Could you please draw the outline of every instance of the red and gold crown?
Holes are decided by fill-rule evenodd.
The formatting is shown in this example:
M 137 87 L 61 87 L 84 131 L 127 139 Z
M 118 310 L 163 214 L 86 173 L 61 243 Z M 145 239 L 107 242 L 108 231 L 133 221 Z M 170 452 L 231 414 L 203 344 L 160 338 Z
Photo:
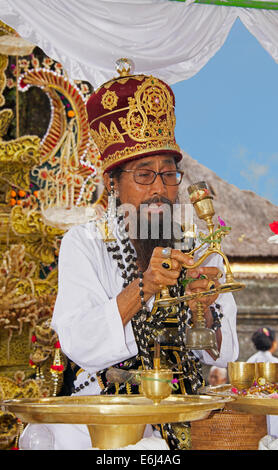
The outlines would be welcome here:
M 127 161 L 160 153 L 174 154 L 178 162 L 182 157 L 181 151 L 175 140 L 174 130 L 175 126 L 175 97 L 170 87 L 160 79 L 151 76 L 141 75 L 130 75 L 130 65 L 128 59 L 121 59 L 118 63 L 120 76 L 107 82 L 97 89 L 87 102 L 87 111 L 92 137 L 100 152 L 104 173 Z

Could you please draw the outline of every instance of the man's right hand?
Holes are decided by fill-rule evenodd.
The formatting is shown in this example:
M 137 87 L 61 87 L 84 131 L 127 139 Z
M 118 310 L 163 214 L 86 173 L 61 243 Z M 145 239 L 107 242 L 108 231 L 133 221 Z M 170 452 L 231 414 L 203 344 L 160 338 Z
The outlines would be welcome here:
M 192 257 L 178 250 L 172 249 L 169 259 L 171 263 L 170 269 L 163 267 L 163 263 L 167 263 L 167 259 L 163 254 L 163 247 L 156 247 L 153 252 L 148 268 L 144 273 L 144 290 L 145 298 L 147 299 L 159 292 L 165 286 L 173 286 L 177 284 L 183 264 L 189 265 L 193 265 L 194 261 Z

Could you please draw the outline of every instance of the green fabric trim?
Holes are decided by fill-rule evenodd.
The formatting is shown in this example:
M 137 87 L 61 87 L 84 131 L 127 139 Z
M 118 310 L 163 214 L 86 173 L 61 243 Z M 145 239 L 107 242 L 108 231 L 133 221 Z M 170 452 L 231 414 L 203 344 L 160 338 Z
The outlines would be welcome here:
M 263 9 L 270 10 L 278 10 L 278 3 L 274 2 L 270 2 L 251 0 L 195 0 L 195 2 L 193 3 L 200 4 L 217 5 L 221 6 L 225 6 L 245 8 Z M 167 0 L 169 1 L 184 2 L 185 4 L 186 0 Z

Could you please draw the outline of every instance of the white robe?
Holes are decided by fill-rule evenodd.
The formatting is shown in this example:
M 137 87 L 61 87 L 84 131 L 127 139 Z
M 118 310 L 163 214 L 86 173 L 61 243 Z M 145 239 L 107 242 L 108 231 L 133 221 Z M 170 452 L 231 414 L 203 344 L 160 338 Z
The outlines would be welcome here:
M 118 308 L 116 298 L 122 289 L 123 280 L 116 262 L 102 240 L 94 222 L 73 227 L 64 236 L 60 248 L 58 272 L 58 293 L 52 320 L 52 327 L 58 334 L 62 350 L 70 359 L 85 370 L 79 374 L 75 383 L 75 387 L 87 380 L 88 374 L 95 375 L 98 371 L 135 356 L 138 352 L 130 321 L 124 328 Z M 215 362 L 206 351 L 195 351 L 196 356 L 200 358 L 203 363 L 225 367 L 228 361 L 236 361 L 238 354 L 238 343 L 236 331 L 236 307 L 232 294 L 227 293 L 220 295 L 217 301 L 222 307 L 224 316 L 222 320 L 222 344 L 219 358 Z M 55 435 L 55 449 L 85 449 L 91 446 L 90 438 L 85 425 L 60 425 L 47 425 Z M 82 395 L 96 395 L 100 393 L 100 388 L 96 379 L 77 394 Z M 212 255 L 204 265 L 211 266 L 223 267 L 222 258 L 218 255 Z M 153 302 L 153 297 L 148 303 L 150 309 Z

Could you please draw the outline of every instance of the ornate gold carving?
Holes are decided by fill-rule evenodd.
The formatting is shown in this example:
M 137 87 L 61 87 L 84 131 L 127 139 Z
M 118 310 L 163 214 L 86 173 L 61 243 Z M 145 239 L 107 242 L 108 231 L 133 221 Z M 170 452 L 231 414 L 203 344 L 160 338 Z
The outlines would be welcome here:
M 13 379 L 15 373 L 19 370 L 24 371 L 26 378 L 30 378 L 35 373 L 29 366 L 29 357 L 31 350 L 31 337 L 30 333 L 36 322 L 35 318 L 38 318 L 32 315 L 32 311 L 29 320 L 22 323 L 22 329 L 10 328 L 11 324 L 2 322 L 0 329 L 0 360 L 1 364 L 0 369 L 0 376 L 5 376 Z M 13 313 L 11 310 L 10 315 L 6 314 L 6 320 L 9 320 Z M 14 322 L 14 326 L 19 326 Z M 32 327 L 31 319 L 34 324 Z
M 170 93 L 167 87 L 155 78 L 151 77 L 139 87 L 135 93 L 134 98 L 129 98 L 129 111 L 126 118 L 119 118 L 122 127 L 133 140 L 140 142 L 148 140 L 163 140 L 168 139 L 170 142 L 174 137 L 175 119 L 173 98 Z
M 103 106 L 104 109 L 112 110 L 117 106 L 118 98 L 118 97 L 114 91 L 107 90 L 103 96 L 101 102 Z
M 4 55 L 0 54 L 0 106 L 3 106 L 5 103 L 5 99 L 2 93 L 6 86 L 6 78 L 5 71 L 8 65 L 8 57 Z
M 22 78 L 24 84 L 34 86 L 41 87 L 48 95 L 51 101 L 53 113 L 50 125 L 47 133 L 42 142 L 42 147 L 41 151 L 43 160 L 45 162 L 58 152 L 64 140 L 66 132 L 68 134 L 66 112 L 59 93 L 61 93 L 70 101 L 74 113 L 73 118 L 76 122 L 77 128 L 77 134 L 76 147 L 79 159 L 82 158 L 87 149 L 90 135 L 85 103 L 80 91 L 75 85 L 68 80 L 66 76 L 52 72 L 54 71 L 38 68 L 36 69 L 27 71 Z
M 40 68 L 34 70 L 28 70 L 21 76 L 20 83 L 23 88 L 33 85 L 41 87 L 48 95 L 51 101 L 52 115 L 49 129 L 41 143 L 42 166 L 36 170 L 38 176 L 37 181 L 41 188 L 38 193 L 38 197 L 40 204 L 40 209 L 45 223 L 64 231 L 76 223 L 85 223 L 91 215 L 86 212 L 88 204 L 92 201 L 92 194 L 100 180 L 99 151 L 90 134 L 90 129 L 87 117 L 85 96 L 83 96 L 76 84 L 70 81 L 61 73 L 54 73 L 53 71 Z M 72 109 L 66 112 L 65 105 L 61 98 L 61 94 L 69 102 Z M 47 161 L 48 166 L 44 165 Z
M 0 309 L 0 324 L 7 325 L 11 323 L 14 324 L 18 319 L 15 313 L 9 318 L 10 310 L 18 310 L 19 313 L 29 314 L 32 310 L 32 306 L 36 306 L 39 310 L 40 308 L 38 297 L 42 293 L 40 289 L 40 282 L 38 289 L 36 285 L 38 280 L 36 274 L 37 264 L 26 257 L 25 245 L 13 245 L 4 253 L 0 269 L 0 296 L 1 300 Z M 56 295 L 56 289 L 45 280 L 44 295 Z M 48 309 L 50 304 L 46 306 L 46 312 L 51 313 Z M 19 331 L 23 325 L 18 325 Z
M 125 159 L 129 159 L 130 157 L 138 155 L 143 154 L 147 151 L 148 152 L 154 152 L 165 151 L 166 149 L 173 150 L 180 152 L 180 148 L 176 143 L 172 142 L 169 143 L 169 139 L 165 139 L 158 142 L 154 141 L 149 141 L 141 143 L 135 144 L 137 145 L 131 147 L 127 147 L 120 151 L 116 151 L 116 152 L 106 157 L 102 167 L 104 171 L 111 165 L 119 161 L 123 162 Z
M 41 159 L 40 150 L 40 139 L 36 136 L 23 136 L 18 139 L 9 141 L 8 142 L 0 141 L 0 178 L 9 183 L 22 189 L 29 190 L 30 180 L 30 170 L 35 166 L 39 164 Z
M 31 341 L 30 335 L 31 329 L 35 327 L 38 322 L 44 320 L 51 318 L 57 294 L 57 281 L 55 287 L 53 284 L 54 276 L 52 280 L 45 279 L 44 281 L 38 278 L 37 267 L 37 263 L 27 257 L 24 245 L 13 245 L 4 254 L 0 269 L 0 375 L 6 375 L 10 377 L 20 368 L 25 374 L 29 376 L 33 373 L 29 366 L 29 360 Z
M 8 128 L 14 116 L 13 117 L 13 113 L 11 109 L 5 109 L 0 111 L 0 141 L 2 137 L 5 136 L 8 130 Z
M 54 227 L 45 224 L 41 214 L 39 211 L 31 211 L 20 206 L 17 206 L 12 209 L 11 216 L 11 227 L 14 233 L 23 237 L 26 252 L 30 254 L 34 259 L 39 260 L 46 265 L 51 264 L 55 261 L 55 251 L 58 250 L 59 244 L 58 237 L 62 236 L 64 232 Z
M 58 336 L 55 331 L 51 327 L 51 318 L 38 322 L 33 331 L 33 337 L 35 337 L 31 350 L 30 359 L 37 368 L 36 375 L 40 377 L 42 393 L 46 396 L 51 396 L 54 391 L 54 383 L 51 371 L 51 366 L 54 361 L 55 354 L 57 350 L 55 346 L 58 340 Z M 60 351 L 60 357 L 61 363 L 66 369 L 67 363 L 67 358 Z M 58 392 L 63 384 L 63 374 L 58 374 Z
M 46 361 L 50 356 L 54 354 L 55 343 L 58 341 L 58 337 L 55 331 L 51 329 L 50 324 L 50 318 L 37 324 L 34 330 L 34 334 L 36 338 L 36 342 L 34 344 L 30 355 L 30 359 L 37 365 L 42 365 L 42 363 Z
M 65 232 L 45 223 L 42 212 L 40 193 L 44 191 L 49 180 L 40 177 L 42 171 L 46 170 L 53 175 L 59 172 L 63 163 L 64 154 L 68 156 L 68 171 L 61 175 L 65 177 L 64 182 L 75 183 L 75 202 L 82 188 L 86 206 L 92 201 L 92 185 L 97 173 L 91 171 L 100 155 L 91 138 L 87 119 L 85 94 L 59 70 L 55 68 L 56 72 L 42 68 L 38 69 L 38 59 L 32 57 L 32 64 L 27 58 L 18 65 L 25 73 L 20 77 L 19 90 L 23 91 L 32 85 L 40 87 L 47 93 L 51 103 L 51 117 L 47 133 L 42 140 L 36 136 L 23 136 L 16 140 L 6 141 L 2 140 L 14 115 L 10 109 L 0 110 L 0 184 L 1 188 L 0 249 L 0 397 L 4 398 L 1 389 L 1 376 L 10 380 L 9 385 L 13 386 L 13 392 L 18 396 L 28 396 L 27 385 L 24 391 L 15 380 L 15 373 L 19 370 L 28 378 L 36 372 L 40 377 L 44 376 L 43 386 L 44 394 L 52 395 L 54 383 L 50 368 L 53 362 L 54 347 L 51 341 L 57 338 L 49 326 L 45 328 L 45 321 L 51 319 L 56 298 L 58 283 L 58 273 L 56 265 L 60 239 Z M 1 93 L 7 84 L 5 73 L 8 63 L 8 57 L 0 55 L 0 106 L 5 103 Z M 32 350 L 31 335 L 34 330 L 38 339 L 35 350 Z M 31 357 L 38 366 L 35 371 L 28 365 Z M 16 188 L 26 191 L 26 196 L 20 196 Z M 63 374 L 59 374 L 59 386 L 63 381 Z M 11 203 L 19 204 L 12 207 L 7 204 L 12 196 Z M 0 421 L 0 448 L 2 426 Z M 28 70 L 28 64 L 33 66 L 33 70 Z M 85 198 L 90 191 L 90 200 Z M 105 196 L 100 201 L 105 205 Z M 2 31 L 0 20 L 0 37 Z M 17 196 L 11 195 L 13 190 Z M 12 30 L 7 31 L 13 34 Z
M 7 377 L 0 377 L 0 389 L 4 395 L 4 399 L 32 398 L 39 398 L 41 395 L 40 388 L 38 382 L 32 379 L 23 380 L 25 379 L 24 373 L 19 374 L 21 373 L 17 372 L 15 380 Z
M 13 413 L 5 411 L 0 411 L 0 449 L 3 450 L 8 450 L 11 446 L 17 435 L 18 429 L 17 419 L 15 415 Z M 0 391 L 0 399 L 1 399 L 5 398 L 1 396 L 1 389 Z
M 3 34 L 15 34 L 16 32 L 13 28 L 6 24 L 1 20 L 0 21 L 0 35 Z
M 115 123 L 112 121 L 110 125 L 110 130 L 101 122 L 99 125 L 99 132 L 95 131 L 96 130 L 91 129 L 91 134 L 100 152 L 103 153 L 107 147 L 115 143 L 124 143 L 124 139 L 120 132 L 118 130 Z

